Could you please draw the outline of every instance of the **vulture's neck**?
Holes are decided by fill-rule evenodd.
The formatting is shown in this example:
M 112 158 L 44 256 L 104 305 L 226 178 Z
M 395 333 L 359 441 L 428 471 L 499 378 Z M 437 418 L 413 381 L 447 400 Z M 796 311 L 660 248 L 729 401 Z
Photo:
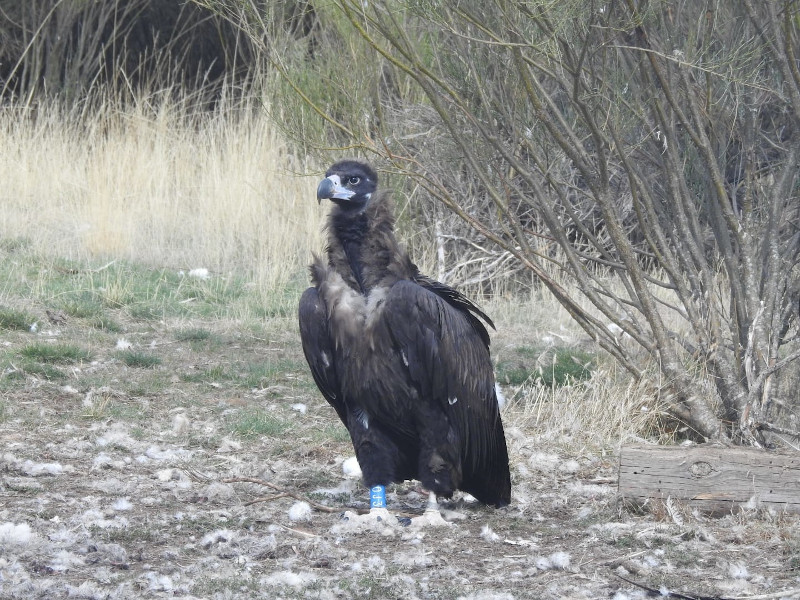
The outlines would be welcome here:
M 405 253 L 400 249 L 394 236 L 394 220 L 391 203 L 384 195 L 380 194 L 372 200 L 365 210 L 358 214 L 351 214 L 337 207 L 331 213 L 329 223 L 329 262 L 350 286 L 365 295 L 388 278 L 396 279 L 413 277 L 413 266 Z
M 350 215 L 341 210 L 336 214 L 332 215 L 332 229 L 339 246 L 336 250 L 344 254 L 344 261 L 348 266 L 358 288 L 362 294 L 366 294 L 367 290 L 364 279 L 364 266 L 362 256 L 362 249 L 364 245 L 364 241 L 369 232 L 369 223 L 366 211 L 355 215 Z

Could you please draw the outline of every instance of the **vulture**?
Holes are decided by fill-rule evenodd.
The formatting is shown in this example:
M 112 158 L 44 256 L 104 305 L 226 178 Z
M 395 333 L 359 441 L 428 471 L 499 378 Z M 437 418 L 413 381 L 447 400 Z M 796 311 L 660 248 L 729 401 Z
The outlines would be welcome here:
M 304 353 L 318 388 L 349 431 L 365 485 L 370 489 L 371 511 L 385 509 L 385 485 L 416 478 L 429 493 L 428 511 L 438 513 L 437 497 L 450 498 L 456 490 L 466 491 L 484 504 L 501 507 L 510 503 L 511 488 L 507 449 L 498 404 L 489 347 L 489 335 L 481 319 L 494 329 L 492 321 L 461 292 L 423 275 L 395 239 L 393 209 L 388 193 L 377 190 L 378 176 L 369 164 L 356 160 L 344 160 L 332 165 L 317 188 L 317 200 L 329 199 L 333 204 L 327 222 L 327 245 L 325 257 L 315 255 L 310 268 L 313 286 L 304 291 L 299 304 L 299 325 Z

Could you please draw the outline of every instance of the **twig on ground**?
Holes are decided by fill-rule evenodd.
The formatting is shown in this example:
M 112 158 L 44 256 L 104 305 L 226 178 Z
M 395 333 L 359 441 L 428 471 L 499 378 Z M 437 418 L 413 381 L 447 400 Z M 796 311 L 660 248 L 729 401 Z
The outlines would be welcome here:
M 261 501 L 266 501 L 275 499 L 282 496 L 288 496 L 300 501 L 307 502 L 313 508 L 319 511 L 329 513 L 334 513 L 341 512 L 340 508 L 331 507 L 316 503 L 305 497 L 300 494 L 286 490 L 270 482 L 256 478 L 244 477 L 234 477 L 234 478 L 223 479 L 223 483 L 234 483 L 238 482 L 247 483 L 252 483 L 268 487 L 278 492 L 279 495 L 261 499 L 257 499 L 249 502 L 246 505 Z
M 676 598 L 682 600 L 734 600 L 729 598 L 725 598 L 720 596 L 706 596 L 698 594 L 688 593 L 684 594 L 679 592 L 676 592 L 654 588 L 637 582 L 616 573 L 614 573 L 617 577 L 630 584 L 645 590 L 654 595 L 659 597 L 672 598 Z
M 267 502 L 289 496 L 285 493 L 280 493 L 269 496 L 259 497 L 244 503 L 244 506 L 249 506 L 258 503 Z
M 277 525 L 288 531 L 299 535 L 304 537 L 313 538 L 318 538 L 322 536 L 316 534 L 299 529 L 286 527 L 287 526 L 279 524 Z

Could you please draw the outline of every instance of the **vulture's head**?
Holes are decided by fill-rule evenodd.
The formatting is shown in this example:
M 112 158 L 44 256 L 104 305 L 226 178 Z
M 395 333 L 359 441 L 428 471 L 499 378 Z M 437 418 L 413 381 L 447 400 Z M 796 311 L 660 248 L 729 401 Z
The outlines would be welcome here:
M 367 163 L 355 160 L 343 160 L 330 167 L 326 173 L 326 178 L 321 181 L 318 187 L 317 194 L 318 200 L 329 199 L 345 210 L 349 211 L 360 212 L 365 208 L 377 187 L 377 174 Z

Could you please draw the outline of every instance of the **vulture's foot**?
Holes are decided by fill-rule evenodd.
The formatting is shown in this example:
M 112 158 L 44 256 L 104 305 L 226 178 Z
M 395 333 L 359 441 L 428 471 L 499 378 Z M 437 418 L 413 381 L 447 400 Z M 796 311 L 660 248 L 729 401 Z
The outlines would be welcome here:
M 371 508 L 368 514 L 363 515 L 359 515 L 360 518 L 364 518 L 368 520 L 374 520 L 379 523 L 383 522 L 383 523 L 391 525 L 400 525 L 404 526 L 409 523 L 403 523 L 404 518 L 394 515 L 385 508 Z
M 434 492 L 429 492 L 429 497 L 426 509 L 422 516 L 413 518 L 411 520 L 411 525 L 416 528 L 431 527 L 440 527 L 452 525 L 447 521 L 442 516 L 438 504 L 436 496 Z
M 372 508 L 367 514 L 360 514 L 350 511 L 345 511 L 341 516 L 342 520 L 346 522 L 348 526 L 355 528 L 360 528 L 374 530 L 379 530 L 387 528 L 392 529 L 408 526 L 411 520 L 407 518 L 394 515 L 385 508 Z
M 453 524 L 444 519 L 438 509 L 427 508 L 422 516 L 411 518 L 411 527 L 417 528 L 432 527 L 445 527 Z

